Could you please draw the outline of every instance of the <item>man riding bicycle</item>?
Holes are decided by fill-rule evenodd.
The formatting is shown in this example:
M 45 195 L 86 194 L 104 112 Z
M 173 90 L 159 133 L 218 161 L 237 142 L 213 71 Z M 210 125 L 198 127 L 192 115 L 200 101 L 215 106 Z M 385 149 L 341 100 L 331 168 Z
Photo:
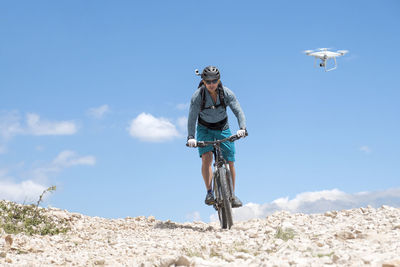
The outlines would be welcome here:
M 229 106 L 237 118 L 240 129 L 236 132 L 239 137 L 243 137 L 247 134 L 245 116 L 235 95 L 231 90 L 221 84 L 219 70 L 213 66 L 208 66 L 203 71 L 201 75 L 202 80 L 198 88 L 194 93 L 191 99 L 188 122 L 188 146 L 193 147 L 197 146 L 197 141 L 211 141 L 222 139 L 232 135 L 229 127 L 226 106 Z M 213 146 L 207 146 L 205 147 L 199 147 L 199 154 L 202 159 L 202 175 L 206 186 L 207 192 L 205 203 L 212 206 L 215 202 L 211 184 L 212 180 L 212 174 Z M 235 161 L 235 148 L 233 142 L 227 141 L 221 144 L 221 148 L 223 156 L 228 162 L 232 178 L 232 183 L 233 189 L 235 192 L 235 180 L 236 176 L 234 163 Z M 242 202 L 234 195 L 231 207 L 236 208 L 242 206 Z M 197 122 L 197 140 L 194 136 L 196 128 L 196 120 Z

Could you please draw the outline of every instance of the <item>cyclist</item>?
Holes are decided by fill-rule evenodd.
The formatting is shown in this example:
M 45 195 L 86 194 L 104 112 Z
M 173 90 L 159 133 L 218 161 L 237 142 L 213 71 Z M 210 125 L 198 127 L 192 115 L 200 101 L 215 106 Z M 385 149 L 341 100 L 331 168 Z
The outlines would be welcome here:
M 212 141 L 222 139 L 232 135 L 229 127 L 226 109 L 226 106 L 229 106 L 237 118 L 240 129 L 236 132 L 238 136 L 243 137 L 247 134 L 245 116 L 235 95 L 231 90 L 221 84 L 220 77 L 220 71 L 214 66 L 208 66 L 203 71 L 201 75 L 202 80 L 198 88 L 194 93 L 191 99 L 188 122 L 188 138 L 187 142 L 190 147 L 195 147 L 198 141 Z M 199 154 L 202 160 L 202 174 L 207 191 L 205 202 L 208 205 L 213 205 L 215 201 L 211 186 L 212 176 L 213 146 L 207 146 L 205 147 L 199 147 Z M 228 141 L 221 144 L 221 150 L 224 158 L 228 161 L 233 183 L 233 189 L 235 192 L 235 180 L 236 176 L 234 163 L 235 161 L 235 150 L 234 143 Z M 232 203 L 232 207 L 236 208 L 242 206 L 242 202 L 234 195 Z M 194 137 L 197 122 L 197 140 Z

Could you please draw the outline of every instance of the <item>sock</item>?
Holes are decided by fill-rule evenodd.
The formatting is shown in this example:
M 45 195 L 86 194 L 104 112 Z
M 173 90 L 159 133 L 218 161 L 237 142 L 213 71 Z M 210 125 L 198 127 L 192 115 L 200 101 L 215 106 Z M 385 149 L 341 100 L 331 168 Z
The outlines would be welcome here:
M 208 193 L 212 193 L 212 189 L 210 189 L 206 192 Z

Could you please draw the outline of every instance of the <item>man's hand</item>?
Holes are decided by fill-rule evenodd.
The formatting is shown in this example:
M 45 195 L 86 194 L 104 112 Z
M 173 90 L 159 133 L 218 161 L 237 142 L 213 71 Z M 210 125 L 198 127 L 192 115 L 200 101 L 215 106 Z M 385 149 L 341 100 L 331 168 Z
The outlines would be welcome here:
M 240 137 L 245 137 L 247 132 L 247 130 L 245 129 L 241 129 L 237 131 L 237 136 Z
M 197 143 L 196 139 L 192 138 L 188 139 L 187 143 L 189 147 L 196 147 Z

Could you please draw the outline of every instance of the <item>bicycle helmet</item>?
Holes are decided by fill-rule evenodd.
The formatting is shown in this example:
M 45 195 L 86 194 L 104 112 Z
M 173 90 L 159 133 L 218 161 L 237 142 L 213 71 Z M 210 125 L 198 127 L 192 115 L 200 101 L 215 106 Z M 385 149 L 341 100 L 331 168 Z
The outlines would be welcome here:
M 220 73 L 217 67 L 213 66 L 207 66 L 203 71 L 201 75 L 201 78 L 204 80 L 215 80 L 220 79 Z

